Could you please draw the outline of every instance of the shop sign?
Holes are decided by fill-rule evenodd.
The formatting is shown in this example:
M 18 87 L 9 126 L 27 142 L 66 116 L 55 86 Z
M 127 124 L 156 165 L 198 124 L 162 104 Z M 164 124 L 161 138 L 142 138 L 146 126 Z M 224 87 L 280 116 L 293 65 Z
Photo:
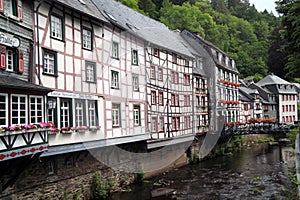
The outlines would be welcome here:
M 9 34 L 0 32 L 0 44 L 3 45 L 11 47 L 16 47 L 17 49 L 20 45 L 20 40 L 17 38 Z

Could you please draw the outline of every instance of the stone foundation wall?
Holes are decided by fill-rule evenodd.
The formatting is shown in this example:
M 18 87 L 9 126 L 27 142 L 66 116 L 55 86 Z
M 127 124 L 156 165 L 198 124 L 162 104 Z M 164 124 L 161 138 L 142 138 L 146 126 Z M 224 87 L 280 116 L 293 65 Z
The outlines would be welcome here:
M 62 199 L 64 196 L 72 200 L 75 193 L 79 199 L 89 199 L 90 193 L 90 186 L 93 175 L 97 172 L 103 177 L 104 181 L 111 180 L 115 183 L 115 190 L 122 186 L 128 185 L 135 180 L 135 175 L 122 172 L 115 172 L 111 169 L 91 156 L 88 151 L 79 152 L 61 155 L 49 157 L 44 157 L 37 161 L 30 164 L 18 177 L 13 185 L 3 191 L 0 197 L 0 199 L 10 199 L 14 200 L 29 199 Z M 50 163 L 54 163 L 54 173 L 51 166 L 53 165 Z M 75 161 L 72 164 L 71 160 Z

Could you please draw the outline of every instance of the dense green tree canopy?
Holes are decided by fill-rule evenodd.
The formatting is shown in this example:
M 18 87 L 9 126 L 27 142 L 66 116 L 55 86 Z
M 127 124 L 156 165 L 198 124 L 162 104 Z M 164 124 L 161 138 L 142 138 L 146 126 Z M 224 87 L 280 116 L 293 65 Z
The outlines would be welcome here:
M 198 34 L 206 40 L 214 44 L 235 59 L 242 78 L 250 76 L 258 78 L 265 76 L 269 70 L 273 70 L 272 66 L 274 62 L 270 62 L 269 54 L 273 50 L 269 48 L 273 46 L 270 41 L 275 41 L 271 37 L 275 28 L 279 26 L 280 18 L 266 11 L 259 13 L 255 7 L 245 0 L 156 0 L 121 0 L 122 2 L 131 1 L 135 1 L 136 10 L 141 10 L 147 15 L 160 21 L 165 24 L 171 29 L 177 29 L 181 30 L 185 28 Z M 291 35 L 289 37 L 296 37 Z

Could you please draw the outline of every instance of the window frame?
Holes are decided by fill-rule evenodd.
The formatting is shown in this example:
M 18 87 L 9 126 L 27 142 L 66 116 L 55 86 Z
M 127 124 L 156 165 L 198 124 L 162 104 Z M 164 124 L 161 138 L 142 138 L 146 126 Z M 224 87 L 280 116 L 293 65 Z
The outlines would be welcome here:
M 133 114 L 134 126 L 141 126 L 141 108 L 139 107 L 142 107 L 138 104 L 134 104 L 133 107 Z M 138 121 L 136 124 L 136 116 Z M 137 110 L 137 114 L 136 112 Z
M 64 41 L 65 36 L 63 35 L 65 34 L 64 31 L 65 33 L 64 28 L 64 20 L 63 16 L 60 15 L 56 13 L 51 13 L 50 18 L 50 38 L 61 41 Z M 61 24 L 60 28 L 61 30 L 61 37 L 55 36 L 52 35 L 53 31 L 52 22 L 53 18 L 52 20 L 52 16 L 60 20 Z
M 60 100 L 59 110 L 60 108 L 60 126 L 61 128 L 66 127 L 72 127 L 73 123 L 72 108 L 72 99 L 62 98 Z M 68 107 L 67 108 L 69 109 L 63 109 L 61 108 L 65 108 L 67 107 L 62 107 L 62 103 L 64 102 L 67 102 L 68 103 Z M 61 115 L 63 114 L 62 110 L 67 110 L 68 114 L 67 112 L 68 115 Z M 69 121 L 68 122 L 63 119 L 62 121 L 62 117 L 66 117 L 67 116 Z
M 159 119 L 159 123 L 158 127 L 159 125 L 158 131 L 160 132 L 164 132 L 165 130 L 165 125 L 164 120 L 165 122 L 164 117 L 165 116 L 160 116 Z
M 162 91 L 158 91 L 158 104 L 162 106 L 164 106 L 164 92 Z
M 111 70 L 111 88 L 114 89 L 120 89 L 120 78 L 119 74 L 121 74 L 117 71 L 113 70 Z M 116 75 L 116 78 L 113 76 Z
M 98 125 L 98 121 L 97 118 L 98 120 L 97 111 L 97 101 L 93 100 L 88 100 L 87 103 L 87 110 L 88 114 L 87 112 L 88 124 L 90 126 L 94 126 Z M 92 116 L 91 112 L 95 113 L 93 115 L 95 116 Z M 90 105 L 95 105 L 92 107 L 90 107 Z
M 156 79 L 156 66 L 155 65 L 151 65 L 150 68 L 150 79 Z
M 155 90 L 151 90 L 151 105 L 156 105 L 157 103 L 157 95 Z
M 75 125 L 76 127 L 83 126 L 86 124 L 86 108 L 85 101 L 82 99 L 75 99 L 74 111 L 75 117 Z M 81 109 L 78 109 L 77 104 L 81 104 L 82 105 Z M 81 113 L 78 112 L 82 111 L 81 112 Z
M 10 98 L 10 115 L 11 113 L 10 118 L 10 124 L 13 125 L 17 125 L 26 124 L 28 121 L 28 106 L 27 108 L 28 103 L 28 99 L 27 95 L 16 94 L 12 94 Z M 18 102 L 17 106 L 18 106 L 17 110 L 18 114 L 17 117 L 13 117 L 13 97 L 18 97 Z M 20 100 L 21 97 L 23 97 L 25 98 L 25 102 L 23 103 L 25 108 L 26 109 L 21 110 L 20 107 L 21 107 Z M 25 116 L 22 116 L 23 120 L 24 118 L 24 123 L 21 123 L 21 116 L 20 112 L 23 111 L 25 112 Z M 13 123 L 13 118 L 17 118 L 18 122 L 19 123 Z
M 82 42 L 82 49 L 88 50 L 91 51 L 93 50 L 93 40 L 94 42 L 93 38 L 94 38 L 93 30 L 92 28 L 88 28 L 84 26 L 82 26 L 81 36 Z M 89 36 L 87 35 L 85 35 L 84 32 L 85 31 L 86 31 L 90 33 L 90 38 L 86 38 Z M 89 44 L 87 42 L 86 40 L 85 42 L 85 38 L 90 39 Z M 84 46 L 85 44 L 89 45 L 90 45 L 90 47 Z
M 47 75 L 56 77 L 58 76 L 57 61 L 57 52 L 47 49 L 43 49 L 43 75 Z M 47 72 L 44 70 L 46 69 L 45 66 L 45 54 L 52 54 L 54 58 L 52 59 L 54 59 L 53 64 L 53 73 Z
M 157 117 L 151 117 L 151 133 L 156 133 L 158 131 L 157 122 Z
M 133 91 L 138 92 L 139 90 L 139 75 L 137 74 L 132 74 L 132 87 Z M 135 78 L 136 80 L 138 82 L 135 82 Z
M 40 122 L 44 121 L 44 100 L 43 96 L 31 95 L 29 97 L 29 120 L 31 124 L 40 123 Z M 34 119 L 35 117 L 35 121 L 32 121 L 32 117 L 33 117 L 31 112 L 32 112 L 31 104 L 32 105 L 31 101 L 33 97 L 36 101 L 39 98 L 41 101 L 40 106 L 41 104 L 41 108 L 39 111 L 37 107 L 37 102 L 35 102 L 35 111 L 34 109 L 35 114 Z M 40 111 L 41 112 L 41 116 L 38 116 L 38 112 Z M 41 118 L 40 120 L 37 118 Z
M 119 103 L 112 103 L 112 111 L 111 109 L 112 117 L 111 115 L 112 119 L 112 128 L 117 128 L 121 127 L 121 104 Z M 117 118 L 118 124 L 114 124 L 115 119 L 114 114 L 115 110 L 116 112 L 117 110 L 118 114 Z
M 85 61 L 85 74 L 86 82 L 91 83 L 96 83 L 96 64 L 95 62 Z M 92 74 L 93 80 L 90 80 L 90 78 L 92 77 L 88 76 L 88 67 L 91 66 L 93 70 L 92 69 L 93 75 Z
M 114 60 L 115 59 L 119 60 L 119 43 L 115 41 L 113 41 L 112 44 L 112 52 L 111 56 Z
M 158 79 L 159 81 L 163 81 L 163 68 L 162 67 L 158 67 L 157 71 L 158 75 L 157 73 Z
M 138 66 L 139 65 L 138 58 L 138 51 L 136 49 L 132 49 L 132 53 L 131 51 L 132 55 L 132 65 L 134 65 Z
M 9 121 L 8 119 L 9 109 L 8 111 L 9 105 L 8 94 L 0 93 L 0 96 L 3 96 L 5 98 L 5 102 L 0 102 L 0 104 L 4 104 L 4 110 L 0 110 L 0 112 L 4 112 L 5 113 L 4 116 L 3 120 L 5 121 L 5 124 L 0 124 L 0 126 L 8 126 Z M 1 116 L 0 118 L 1 120 Z
M 156 57 L 160 57 L 160 50 L 157 48 L 153 48 L 153 55 Z

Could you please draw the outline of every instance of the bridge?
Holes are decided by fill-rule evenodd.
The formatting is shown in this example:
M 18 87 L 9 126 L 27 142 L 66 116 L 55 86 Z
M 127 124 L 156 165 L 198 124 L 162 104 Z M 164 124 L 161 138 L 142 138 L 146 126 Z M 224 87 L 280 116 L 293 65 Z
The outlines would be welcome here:
M 243 135 L 258 134 L 269 134 L 278 137 L 285 137 L 286 135 L 290 130 L 298 127 L 298 125 L 294 124 L 286 124 L 280 123 L 274 122 L 276 123 L 256 123 L 236 124 L 228 126 L 224 126 L 224 128 L 219 139 L 219 143 L 222 143 L 227 141 L 231 139 L 232 137 L 237 136 Z

